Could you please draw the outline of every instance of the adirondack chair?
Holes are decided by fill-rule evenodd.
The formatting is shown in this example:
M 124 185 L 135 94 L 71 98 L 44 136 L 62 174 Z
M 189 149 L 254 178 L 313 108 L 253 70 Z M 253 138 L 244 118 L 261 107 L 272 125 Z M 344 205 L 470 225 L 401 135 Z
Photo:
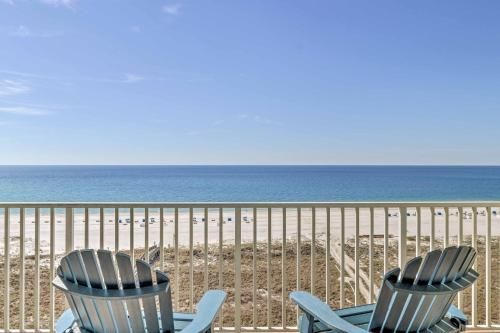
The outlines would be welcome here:
M 155 271 L 156 282 L 154 282 L 151 265 L 141 260 L 137 260 L 134 268 L 130 256 L 124 253 L 113 254 L 106 250 L 76 250 L 63 257 L 57 271 L 57 275 L 52 284 L 64 293 L 69 304 L 70 308 L 63 313 L 56 324 L 56 332 L 70 332 L 74 330 L 84 332 L 120 332 L 146 332 L 150 333 L 165 332 L 202 333 L 211 332 L 213 322 L 226 297 L 226 292 L 215 290 L 207 291 L 197 305 L 197 313 L 174 313 L 172 308 L 171 293 L 169 279 L 166 274 L 160 271 Z
M 333 310 L 326 304 L 316 297 L 304 291 L 292 292 L 290 296 L 303 312 L 299 322 L 300 333 L 328 332 L 347 332 L 351 333 L 384 332 L 464 332 L 467 320 L 466 316 L 452 304 L 456 294 L 460 291 L 470 286 L 477 278 L 479 274 L 471 268 L 477 253 L 474 248 L 468 246 L 452 247 L 441 250 L 435 250 L 428 253 L 424 259 L 417 257 L 409 261 L 401 273 L 399 268 L 389 271 L 384 277 L 383 283 L 378 296 L 377 303 L 348 308 Z

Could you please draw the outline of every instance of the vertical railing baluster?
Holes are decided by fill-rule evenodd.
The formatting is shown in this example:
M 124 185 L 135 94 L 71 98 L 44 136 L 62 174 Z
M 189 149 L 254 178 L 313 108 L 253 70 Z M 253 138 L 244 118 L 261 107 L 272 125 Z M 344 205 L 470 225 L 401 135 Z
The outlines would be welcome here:
M 253 272 L 252 277 L 252 300 L 253 304 L 252 309 L 252 316 L 253 328 L 256 329 L 257 327 L 257 300 L 256 287 L 257 265 L 257 209 L 255 206 L 253 209 L 253 241 L 252 248 L 253 252 L 252 263 Z
M 174 264 L 175 274 L 175 300 L 176 308 L 179 308 L 180 300 L 180 295 L 179 282 L 180 278 L 179 267 L 179 236 L 178 234 L 179 214 L 177 206 L 174 211 L 174 244 L 175 260 Z
M 218 213 L 219 229 L 219 275 L 219 289 L 223 290 L 223 265 L 224 261 L 223 256 L 223 208 L 219 207 Z M 219 312 L 219 318 L 220 330 L 222 330 L 223 326 L 223 306 L 222 308 Z
M 53 332 L 55 327 L 54 325 L 55 321 L 55 291 L 53 286 L 51 282 L 54 280 L 55 264 L 55 209 L 50 207 L 50 252 L 49 257 L 50 255 L 49 272 L 49 326 L 50 332 Z
M 345 295 L 345 291 L 344 287 L 345 281 L 345 220 L 344 222 L 345 211 L 344 207 L 341 207 L 340 214 L 340 227 L 341 231 L 340 238 L 340 308 L 344 308 Z
M 235 249 L 234 253 L 235 263 L 235 330 L 237 333 L 241 331 L 241 207 L 237 207 L 235 210 Z
M 119 208 L 114 208 L 114 217 L 115 235 L 115 253 L 119 251 L 119 212 Z
M 463 211 L 463 207 L 459 207 L 458 210 L 459 217 L 458 219 L 459 223 L 458 234 L 458 244 L 459 246 L 463 244 L 463 232 L 464 220 Z
M 374 249 L 374 208 L 370 206 L 370 219 L 369 242 L 369 297 L 368 301 L 369 303 L 373 303 L 374 288 L 374 271 L 373 267 Z
M 389 229 L 388 212 L 388 208 L 384 206 L 383 210 L 384 214 L 384 247 L 383 252 L 384 250 L 383 258 L 383 262 L 384 272 L 388 272 L 388 260 L 389 234 Z
M 134 236 L 135 236 L 134 232 L 135 216 L 135 210 L 132 206 L 130 209 L 130 245 L 129 243 L 130 249 L 130 255 L 132 262 L 135 262 L 135 255 Z
M 472 284 L 471 301 L 472 302 L 471 309 L 472 314 L 471 315 L 471 323 L 473 327 L 477 327 L 477 295 L 478 297 L 477 290 L 477 283 Z M 471 222 L 473 227 L 471 243 L 472 247 L 477 249 L 477 208 L 473 206 L 472 211 L 472 220 Z M 473 265 L 473 269 L 477 269 L 477 259 Z
M 159 239 L 160 245 L 159 243 L 160 251 L 160 270 L 164 271 L 164 208 L 162 207 L 161 206 L 159 214 L 160 232 L 160 241 Z
M 416 233 L 415 252 L 415 256 L 420 256 L 421 248 L 420 250 L 421 244 L 421 225 L 422 221 L 421 217 L 422 209 L 421 207 L 417 207 L 416 206 L 415 211 L 417 215 Z
M 39 311 L 40 297 L 40 208 L 36 207 L 35 210 L 35 238 L 34 261 L 35 261 L 34 284 L 34 328 L 37 333 L 40 329 L 40 325 L 39 320 L 40 315 Z M 66 209 L 66 223 L 68 219 L 67 215 L 68 211 Z M 68 222 L 65 226 L 67 227 Z M 67 243 L 67 236 L 66 241 Z
M 458 244 L 459 246 L 463 245 L 463 226 L 464 220 L 463 211 L 463 207 L 459 207 L 458 210 L 459 217 L 458 218 L 459 223 L 458 234 Z M 462 310 L 463 310 L 463 292 L 459 292 L 458 295 L 458 308 Z
M 4 321 L 4 328 L 7 333 L 10 329 L 10 266 L 10 208 L 5 207 L 3 210 L 4 212 L 4 221 L 3 219 L 4 227 L 4 267 L 3 265 L 4 273 L 4 277 L 3 281 L 4 285 L 3 295 L 4 295 L 3 301 Z
M 188 221 L 189 229 L 189 256 L 190 260 L 189 261 L 189 278 L 190 284 L 189 282 L 190 289 L 189 287 L 190 303 L 190 311 L 194 311 L 194 279 L 193 252 L 194 254 L 193 245 L 193 209 L 191 206 L 189 209 L 189 223 Z
M 299 290 L 301 289 L 301 279 L 302 275 L 301 268 L 301 209 L 299 206 L 297 209 L 297 215 L 296 219 L 297 223 L 297 242 L 296 273 L 296 289 Z M 300 313 L 298 307 L 297 308 L 297 321 L 298 323 Z
M 444 238 L 444 242 L 443 244 L 444 248 L 448 247 L 449 245 L 449 222 L 450 220 L 449 207 L 445 207 L 445 219 Z
M 149 208 L 145 207 L 147 208 L 144 208 L 145 220 L 145 236 L 144 240 L 145 250 L 145 255 L 144 255 L 146 263 L 147 262 L 149 262 Z
M 85 221 L 84 226 L 84 248 L 88 249 L 90 246 L 89 247 L 90 230 L 89 232 L 90 226 L 89 213 L 89 209 L 87 206 L 84 211 L 84 217 Z
M 272 235 L 271 231 L 272 225 L 272 212 L 271 208 L 268 208 L 268 216 L 267 245 L 267 325 L 270 330 L 271 328 L 271 296 L 272 292 L 271 287 L 271 247 Z
M 357 306 L 359 302 L 359 280 L 360 282 L 359 275 L 359 238 L 360 218 L 359 216 L 360 212 L 359 207 L 356 207 L 355 210 L 355 260 L 355 278 L 354 285 L 355 283 L 354 290 L 354 305 Z
M 104 249 L 104 244 L 105 238 L 104 240 L 105 235 L 104 230 L 105 225 L 104 224 L 104 210 L 101 206 L 101 208 L 99 208 L 99 220 L 100 224 L 99 228 L 100 232 L 100 242 L 99 247 L 100 249 Z
M 330 282 L 331 276 L 331 237 L 330 233 L 331 233 L 330 227 L 331 217 L 331 209 L 330 207 L 326 207 L 326 268 L 325 266 L 326 272 L 326 279 L 325 283 L 326 289 L 325 302 L 327 303 L 329 302 L 329 298 L 331 294 L 331 280 Z
M 66 254 L 70 252 L 74 249 L 74 216 L 73 208 L 69 207 L 65 209 L 65 252 Z
M 315 292 L 316 278 L 316 246 L 315 248 L 316 242 L 316 207 L 312 207 L 312 214 L 311 235 L 311 251 L 310 266 L 311 278 L 310 289 L 312 294 L 316 293 Z
M 208 290 L 208 208 L 205 207 L 204 210 L 204 291 Z
M 407 208 L 405 207 L 400 207 L 399 212 L 400 210 L 400 219 L 399 250 L 399 267 L 403 267 L 406 265 L 407 257 Z
M 491 281 L 491 212 L 490 207 L 486 207 L 486 221 L 487 225 L 486 232 L 486 256 L 485 260 L 486 264 L 485 289 L 485 321 L 487 327 L 491 327 L 491 292 L 492 288 Z
M 435 248 L 434 241 L 435 243 L 435 213 L 436 215 L 435 208 L 433 207 L 431 207 L 431 224 L 429 250 L 429 251 L 433 251 Z
M 11 275 L 10 268 L 10 210 L 7 206 L 4 209 L 4 273 L 4 329 L 7 333 L 10 329 L 10 273 Z
M 20 332 L 23 332 L 25 329 L 25 272 L 25 223 L 26 223 L 25 219 L 26 217 L 25 212 L 25 208 L 21 208 L 20 211 L 20 255 L 19 253 L 20 258 L 19 279 L 19 303 L 20 305 L 19 310 Z
M 287 280 L 286 275 L 287 271 L 286 262 L 286 224 L 286 208 L 282 208 L 282 327 L 284 331 L 286 328 L 286 310 L 287 288 Z

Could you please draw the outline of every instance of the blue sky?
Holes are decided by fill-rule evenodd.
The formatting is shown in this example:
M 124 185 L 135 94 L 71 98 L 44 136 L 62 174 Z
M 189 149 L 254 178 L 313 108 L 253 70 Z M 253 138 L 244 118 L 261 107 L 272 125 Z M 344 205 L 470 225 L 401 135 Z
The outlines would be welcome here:
M 500 1 L 484 1 L 172 1 L 0 0 L 0 164 L 500 164 Z

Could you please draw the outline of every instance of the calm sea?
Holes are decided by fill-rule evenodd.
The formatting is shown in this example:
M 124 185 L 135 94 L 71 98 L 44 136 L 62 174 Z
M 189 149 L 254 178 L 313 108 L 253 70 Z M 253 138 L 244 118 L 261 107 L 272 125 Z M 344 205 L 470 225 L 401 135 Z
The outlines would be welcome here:
M 500 200 L 500 167 L 430 166 L 0 166 L 0 201 L 223 201 L 359 201 L 496 200 Z

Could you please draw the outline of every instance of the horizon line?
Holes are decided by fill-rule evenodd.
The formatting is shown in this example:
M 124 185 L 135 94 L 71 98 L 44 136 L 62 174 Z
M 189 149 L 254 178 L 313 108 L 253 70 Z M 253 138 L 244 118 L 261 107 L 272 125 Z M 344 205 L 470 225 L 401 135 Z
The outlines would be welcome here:
M 299 166 L 345 166 L 358 167 L 362 166 L 373 167 L 500 167 L 500 164 L 0 164 L 0 167 L 25 167 L 64 166 L 68 167 L 75 166 L 75 167 L 82 166 L 93 166 L 100 167 L 104 166 L 127 167 L 176 167 L 180 166 L 193 167 L 263 167 L 270 166 L 268 167 Z

